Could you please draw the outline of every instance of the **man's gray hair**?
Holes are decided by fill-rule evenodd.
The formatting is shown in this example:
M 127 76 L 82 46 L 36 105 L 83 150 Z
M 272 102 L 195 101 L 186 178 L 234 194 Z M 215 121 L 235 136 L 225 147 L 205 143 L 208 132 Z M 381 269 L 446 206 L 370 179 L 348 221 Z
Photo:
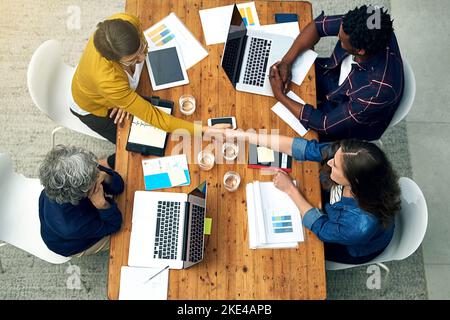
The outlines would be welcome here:
M 39 177 L 42 185 L 44 186 L 46 195 L 52 200 L 56 201 L 58 204 L 69 203 L 77 206 L 83 198 L 87 197 L 88 191 L 92 188 L 96 181 L 99 171 L 96 156 L 91 152 L 79 147 L 58 145 L 47 154 L 39 170 Z

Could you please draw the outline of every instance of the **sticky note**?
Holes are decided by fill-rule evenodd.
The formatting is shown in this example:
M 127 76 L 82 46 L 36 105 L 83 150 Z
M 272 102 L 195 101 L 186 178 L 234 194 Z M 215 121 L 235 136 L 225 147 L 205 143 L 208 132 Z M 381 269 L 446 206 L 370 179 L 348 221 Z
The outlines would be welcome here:
M 262 163 L 273 162 L 275 161 L 274 154 L 273 150 L 269 149 L 265 147 L 257 147 L 257 152 L 258 162 Z
M 171 167 L 173 168 L 169 168 L 168 173 L 170 181 L 172 186 L 175 186 L 183 184 L 187 182 L 187 180 L 183 169 L 176 167 Z
M 205 218 L 204 225 L 204 233 L 205 235 L 209 235 L 211 234 L 212 218 Z

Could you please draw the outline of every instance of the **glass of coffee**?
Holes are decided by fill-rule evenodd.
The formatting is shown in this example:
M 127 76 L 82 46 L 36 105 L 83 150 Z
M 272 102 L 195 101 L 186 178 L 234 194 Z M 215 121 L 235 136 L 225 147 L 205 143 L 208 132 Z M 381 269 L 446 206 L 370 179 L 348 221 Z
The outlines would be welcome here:
M 194 96 L 193 96 L 189 94 L 184 94 L 186 95 L 182 95 L 179 99 L 179 102 L 180 112 L 184 114 L 185 115 L 191 115 L 195 112 L 196 106 L 196 102 Z
M 241 180 L 241 179 L 240 175 L 236 172 L 233 171 L 229 171 L 225 173 L 223 181 L 225 189 L 229 191 L 229 192 L 233 192 L 237 190 L 240 184 Z
M 201 170 L 207 171 L 212 169 L 214 167 L 215 159 L 214 153 L 208 150 L 204 150 L 198 153 L 198 164 Z

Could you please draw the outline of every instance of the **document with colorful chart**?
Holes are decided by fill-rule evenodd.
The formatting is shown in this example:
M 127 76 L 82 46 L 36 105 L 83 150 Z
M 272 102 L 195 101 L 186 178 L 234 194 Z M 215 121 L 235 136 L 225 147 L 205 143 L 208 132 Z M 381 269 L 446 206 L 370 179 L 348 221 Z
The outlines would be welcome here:
M 246 190 L 250 248 L 286 248 L 297 247 L 298 242 L 304 241 L 303 231 L 300 213 L 297 207 L 287 194 L 281 191 L 274 186 L 273 182 L 262 182 L 257 181 L 248 184 Z
M 150 48 L 163 47 L 166 45 L 178 45 L 183 57 L 183 59 L 186 69 L 188 69 L 200 61 L 208 55 L 207 51 L 203 48 L 201 44 L 174 13 L 170 13 L 169 15 L 148 29 L 143 31 Z

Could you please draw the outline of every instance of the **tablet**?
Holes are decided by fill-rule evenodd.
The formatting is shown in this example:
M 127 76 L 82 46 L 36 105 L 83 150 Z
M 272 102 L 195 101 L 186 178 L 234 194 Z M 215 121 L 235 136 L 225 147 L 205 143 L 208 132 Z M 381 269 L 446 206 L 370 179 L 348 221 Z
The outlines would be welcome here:
M 178 46 L 166 46 L 162 47 L 158 47 L 149 49 L 146 60 L 153 91 L 164 89 L 181 85 L 188 84 L 189 82 L 188 76 L 183 62 L 181 53 L 179 50 Z

